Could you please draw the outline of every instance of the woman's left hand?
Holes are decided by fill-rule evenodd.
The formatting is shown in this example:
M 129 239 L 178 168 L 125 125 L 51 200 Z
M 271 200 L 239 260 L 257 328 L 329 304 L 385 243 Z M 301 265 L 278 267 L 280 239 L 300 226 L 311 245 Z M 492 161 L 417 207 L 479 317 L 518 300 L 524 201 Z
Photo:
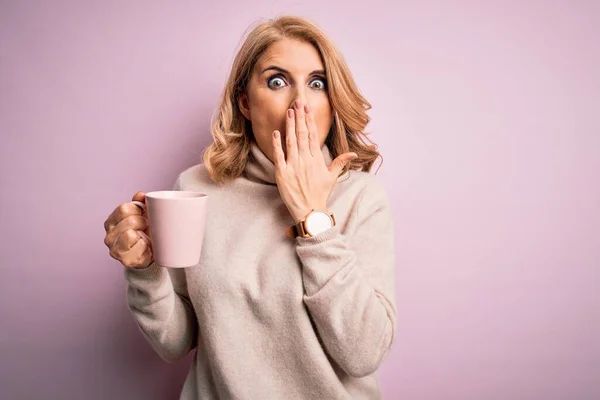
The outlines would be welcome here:
M 305 218 L 313 209 L 317 210 L 326 211 L 328 199 L 338 178 L 346 164 L 357 157 L 356 153 L 351 152 L 339 155 L 328 167 L 321 151 L 317 129 L 313 114 L 308 106 L 304 106 L 296 100 L 294 110 L 290 109 L 287 112 L 286 123 L 286 136 L 287 158 L 284 153 L 282 145 L 281 135 L 279 131 L 273 131 L 274 158 L 276 182 L 281 196 L 296 223 Z

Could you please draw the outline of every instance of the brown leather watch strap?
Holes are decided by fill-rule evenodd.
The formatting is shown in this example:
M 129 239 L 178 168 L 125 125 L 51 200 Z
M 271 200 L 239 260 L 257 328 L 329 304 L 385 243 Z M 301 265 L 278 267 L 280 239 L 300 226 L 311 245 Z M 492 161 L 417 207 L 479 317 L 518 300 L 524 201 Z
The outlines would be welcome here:
M 288 226 L 285 231 L 286 236 L 291 239 L 295 239 L 297 237 L 301 236 L 301 234 L 304 230 L 306 228 L 297 226 L 303 224 L 306 220 L 306 218 L 300 221 L 295 225 Z M 327 212 L 327 213 L 330 217 L 332 221 L 332 225 L 334 226 L 336 225 L 336 221 L 334 215 L 331 213 Z M 307 236 L 302 236 L 305 237 L 312 237 L 309 235 Z M 312 209 L 311 213 L 316 210 Z
M 288 226 L 285 231 L 286 236 L 291 239 L 295 239 L 298 235 L 297 227 L 294 225 L 290 226 Z

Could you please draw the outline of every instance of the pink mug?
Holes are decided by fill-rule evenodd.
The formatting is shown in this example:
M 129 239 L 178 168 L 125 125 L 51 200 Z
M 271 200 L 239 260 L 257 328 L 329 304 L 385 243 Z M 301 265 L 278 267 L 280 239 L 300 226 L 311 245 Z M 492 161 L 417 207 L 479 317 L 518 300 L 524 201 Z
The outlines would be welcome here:
M 208 206 L 208 195 L 199 192 L 187 191 L 157 191 L 146 193 L 146 203 L 132 201 L 142 209 L 148 219 L 151 230 L 151 239 L 144 232 L 138 231 L 147 242 L 152 243 L 154 262 L 161 266 L 173 268 L 183 268 L 197 265 L 201 256 Z

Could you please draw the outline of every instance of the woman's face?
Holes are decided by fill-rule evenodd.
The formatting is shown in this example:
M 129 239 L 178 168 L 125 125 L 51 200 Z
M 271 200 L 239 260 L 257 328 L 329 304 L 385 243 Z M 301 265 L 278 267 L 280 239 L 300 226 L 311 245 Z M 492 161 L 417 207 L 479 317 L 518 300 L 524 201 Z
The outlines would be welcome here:
M 281 132 L 285 153 L 285 138 L 286 114 L 288 109 L 293 108 L 294 100 L 300 100 L 303 106 L 308 104 L 314 116 L 318 131 L 319 144 L 323 147 L 332 123 L 332 112 L 327 91 L 327 85 L 324 68 L 319 52 L 314 46 L 306 42 L 292 39 L 283 39 L 271 45 L 262 55 L 257 62 L 252 73 L 248 84 L 246 93 L 242 94 L 238 100 L 238 106 L 245 117 L 251 122 L 255 140 L 259 147 L 268 158 L 273 162 L 273 131 L 277 130 Z

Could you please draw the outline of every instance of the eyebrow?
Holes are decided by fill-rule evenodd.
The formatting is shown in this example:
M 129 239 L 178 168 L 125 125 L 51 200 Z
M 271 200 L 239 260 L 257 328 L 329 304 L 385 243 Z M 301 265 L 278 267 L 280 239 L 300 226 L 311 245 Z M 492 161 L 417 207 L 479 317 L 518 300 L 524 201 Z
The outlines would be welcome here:
M 289 71 L 285 70 L 285 69 L 278 66 L 272 65 L 271 65 L 261 70 L 261 75 L 266 72 L 270 70 L 273 70 L 281 72 L 289 75 Z M 326 75 L 324 70 L 314 70 L 308 75 L 321 75 L 325 76 Z

